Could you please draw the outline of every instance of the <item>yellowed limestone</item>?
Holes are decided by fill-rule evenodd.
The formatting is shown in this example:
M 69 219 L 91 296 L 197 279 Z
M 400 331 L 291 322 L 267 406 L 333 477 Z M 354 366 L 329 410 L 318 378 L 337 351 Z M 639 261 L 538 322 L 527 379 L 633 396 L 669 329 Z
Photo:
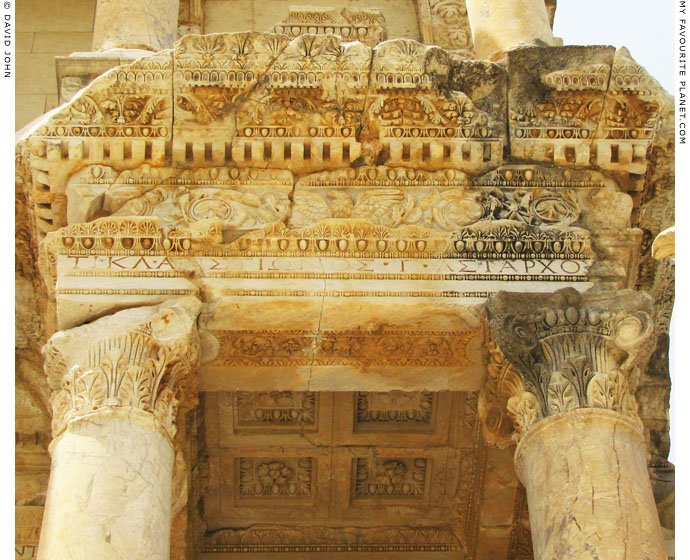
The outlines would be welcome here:
M 515 458 L 518 475 L 527 489 L 532 535 L 535 551 L 535 560 L 558 559 L 579 559 L 594 554 L 601 559 L 662 560 L 667 556 L 647 472 L 647 458 L 643 436 L 636 424 L 618 412 L 596 409 L 580 409 L 551 416 L 534 425 L 518 445 Z

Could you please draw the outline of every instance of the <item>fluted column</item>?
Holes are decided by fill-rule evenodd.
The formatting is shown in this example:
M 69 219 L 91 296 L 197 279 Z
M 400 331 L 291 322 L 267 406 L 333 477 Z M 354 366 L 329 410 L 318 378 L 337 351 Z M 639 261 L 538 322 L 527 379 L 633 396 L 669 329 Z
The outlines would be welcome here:
M 544 0 L 466 0 L 466 7 L 477 58 L 493 60 L 500 58 L 510 49 L 523 45 L 539 45 L 543 46 L 560 44 L 553 36 Z
M 494 418 L 493 427 L 501 428 L 496 413 L 486 413 L 502 398 L 519 441 L 515 456 L 516 472 L 526 488 L 535 556 L 537 560 L 597 558 L 604 560 L 664 560 L 664 543 L 647 469 L 647 453 L 634 395 L 640 371 L 653 348 L 653 323 L 649 315 L 650 299 L 642 293 L 623 291 L 615 294 L 583 295 L 570 288 L 551 295 L 498 293 L 487 305 L 493 343 L 489 375 L 483 393 L 485 418 Z
M 156 306 L 126 310 L 71 330 L 56 333 L 44 348 L 45 367 L 52 393 L 53 421 L 53 440 L 50 446 L 52 464 L 38 554 L 38 559 L 105 560 L 170 560 L 171 493 L 174 452 L 172 441 L 179 406 L 192 406 L 196 398 L 195 370 L 198 362 L 199 340 L 195 325 L 201 302 L 190 296 Z
M 93 50 L 102 51 L 114 48 L 131 49 L 138 49 L 156 51 L 171 48 L 176 40 L 179 8 L 179 0 L 98 0 L 95 15 L 93 42 Z

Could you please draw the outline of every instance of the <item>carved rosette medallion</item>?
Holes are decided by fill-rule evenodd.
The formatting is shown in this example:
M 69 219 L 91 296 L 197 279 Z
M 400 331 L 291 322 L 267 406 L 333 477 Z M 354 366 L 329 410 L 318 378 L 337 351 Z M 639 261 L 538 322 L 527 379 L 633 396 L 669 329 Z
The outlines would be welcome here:
M 238 486 L 240 499 L 291 498 L 311 498 L 313 491 L 313 470 L 316 460 L 310 457 L 296 458 L 243 458 L 237 459 L 239 476 Z
M 570 288 L 547 295 L 498 293 L 488 304 L 489 323 L 497 344 L 490 345 L 491 355 L 489 374 L 483 392 L 485 412 L 491 409 L 491 396 L 500 401 L 507 399 L 507 409 L 519 438 L 537 421 L 548 416 L 581 408 L 606 408 L 633 418 L 642 431 L 634 395 L 641 371 L 653 349 L 654 324 L 649 313 L 651 302 L 648 296 L 637 292 L 622 291 L 612 295 L 601 294 L 583 295 Z M 500 420 L 495 423 L 500 433 Z M 492 416 L 485 413 L 485 420 Z
M 196 328 L 196 317 L 202 305 L 195 297 L 185 297 L 156 306 L 126 310 L 73 329 L 56 333 L 43 349 L 53 411 L 53 436 L 57 436 L 65 430 L 69 422 L 102 409 L 129 407 L 150 413 L 159 421 L 172 440 L 176 431 L 175 422 L 178 411 L 196 404 L 196 380 L 193 374 L 198 365 L 199 355 L 199 340 Z

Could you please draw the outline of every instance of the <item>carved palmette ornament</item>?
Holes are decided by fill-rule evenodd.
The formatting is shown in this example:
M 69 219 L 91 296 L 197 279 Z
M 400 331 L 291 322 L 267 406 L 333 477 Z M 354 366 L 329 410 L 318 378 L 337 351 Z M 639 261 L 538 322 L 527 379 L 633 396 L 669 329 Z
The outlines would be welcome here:
M 508 366 L 499 364 L 492 358 L 489 377 L 484 391 L 499 406 L 508 396 L 507 407 L 519 438 L 533 423 L 542 418 L 584 407 L 605 408 L 630 416 L 639 422 L 634 394 L 641 368 L 653 350 L 654 338 L 654 324 L 649 314 L 650 299 L 639 292 L 619 292 L 614 295 L 582 295 L 569 288 L 550 295 L 535 295 L 499 293 L 488 305 L 490 324 L 501 353 L 520 376 L 521 383 L 512 375 L 507 381 L 505 373 Z
M 180 409 L 196 404 L 196 382 L 194 374 L 199 358 L 199 341 L 196 329 L 196 317 L 200 308 L 200 302 L 191 296 L 152 307 L 126 310 L 73 329 L 56 333 L 43 349 L 53 411 L 53 436 L 57 436 L 64 430 L 69 422 L 103 408 L 131 407 L 153 414 L 172 439 L 176 431 L 175 420 Z

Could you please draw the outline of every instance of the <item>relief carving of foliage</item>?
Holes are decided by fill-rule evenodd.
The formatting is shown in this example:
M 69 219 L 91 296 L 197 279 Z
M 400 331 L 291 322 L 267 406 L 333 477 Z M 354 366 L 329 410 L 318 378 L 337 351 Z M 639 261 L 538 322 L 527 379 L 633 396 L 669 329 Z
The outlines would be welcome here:
M 70 331 L 56 333 L 45 347 L 45 367 L 52 391 L 53 421 L 54 435 L 58 435 L 70 421 L 103 408 L 114 407 L 133 408 L 153 414 L 172 438 L 176 431 L 174 423 L 181 403 L 186 407 L 196 404 L 196 378 L 191 374 L 199 358 L 198 340 L 193 319 L 201 306 L 196 298 L 182 298 L 170 304 L 162 304 L 145 311 L 138 309 L 119 312 L 120 317 L 108 316 Z M 123 321 L 130 317 L 137 321 L 131 328 L 123 327 Z M 142 315 L 149 318 L 142 322 Z
M 291 218 L 291 224 L 299 227 L 313 224 L 329 218 L 360 218 L 385 227 L 396 227 L 402 224 L 416 225 L 441 231 L 456 231 L 481 221 L 510 220 L 521 224 L 565 227 L 577 221 L 581 209 L 572 190 L 557 194 L 543 189 L 517 189 L 512 194 L 497 190 L 485 191 L 472 191 L 462 188 L 449 189 L 444 191 L 432 188 L 426 194 L 390 187 L 383 187 L 350 193 L 346 190 L 332 190 L 322 193 L 311 191 L 298 191 L 294 197 L 295 204 Z
M 550 296 L 552 306 L 534 309 L 535 302 L 518 302 L 510 295 L 495 297 L 502 307 L 490 308 L 492 331 L 498 338 L 502 350 L 519 372 L 526 391 L 509 399 L 508 409 L 518 428 L 523 429 L 531 420 L 580 408 L 602 408 L 626 414 L 639 423 L 635 393 L 641 368 L 651 353 L 654 341 L 652 320 L 646 310 L 650 305 L 649 298 L 636 292 L 607 296 L 611 301 L 611 308 L 601 307 L 602 295 L 593 295 L 594 305 L 589 307 L 579 303 L 586 297 L 568 288 Z M 520 305 L 527 305 L 529 309 L 518 310 Z
M 437 125 L 443 125 L 466 126 L 472 124 L 486 124 L 485 116 L 475 110 L 471 100 L 463 93 L 454 91 L 449 94 L 449 98 L 424 95 L 389 97 L 381 95 L 374 102 L 369 109 L 371 117 L 377 117 L 381 124 L 387 126 L 422 126 L 430 124 Z
M 587 398 L 589 406 L 600 408 L 605 408 L 623 413 L 630 416 L 636 417 L 637 411 L 637 404 L 633 395 L 629 382 L 621 372 L 617 371 L 609 374 L 598 374 L 593 377 L 587 388 Z
M 591 361 L 587 356 L 579 355 L 571 355 L 562 363 L 562 367 L 560 374 L 571 383 L 576 392 L 577 400 L 583 405 L 586 400 L 586 388 L 594 374 L 592 370 Z M 594 352 L 598 351 L 594 348 Z
M 126 202 L 113 216 L 158 216 L 162 227 L 186 228 L 195 222 L 207 220 L 220 220 L 225 228 L 250 228 L 280 222 L 288 215 L 289 201 L 286 194 L 244 192 L 232 189 L 194 189 L 164 185 L 152 189 L 140 197 Z
M 575 390 L 571 382 L 567 380 L 557 372 L 550 376 L 547 395 L 548 397 L 549 412 L 553 414 L 570 411 L 577 408 L 579 401 Z
M 511 111 L 511 119 L 520 123 L 539 126 L 552 126 L 557 125 L 576 128 L 586 125 L 597 126 L 603 109 L 603 100 L 599 94 L 583 93 L 579 94 L 561 93 L 556 92 L 551 94 L 550 98 L 544 102 L 528 103 L 522 112 Z
M 240 93 L 233 89 L 220 86 L 197 86 L 191 88 L 190 91 L 179 93 L 176 98 L 176 106 L 185 111 L 192 113 L 197 123 L 202 124 L 209 124 L 215 121 L 222 121 L 230 112 L 233 104 Z
M 189 363 L 178 355 L 177 351 L 161 346 L 156 357 L 148 360 L 144 367 L 131 365 L 126 354 L 119 348 L 113 348 L 104 355 L 98 365 L 92 368 L 73 366 L 63 380 L 62 391 L 55 393 L 53 398 L 56 426 L 80 415 L 103 406 L 129 406 L 152 412 L 171 430 L 176 416 L 178 401 L 184 389 L 184 381 L 188 376 Z
M 139 94 L 119 95 L 111 93 L 109 97 L 100 98 L 89 95 L 82 95 L 69 105 L 65 111 L 53 119 L 55 124 L 81 124 L 154 125 L 159 124 L 168 115 L 167 104 L 165 97 Z
M 366 219 L 374 223 L 390 227 L 396 227 L 403 223 L 412 224 L 419 221 L 422 216 L 421 210 L 415 207 L 415 202 L 411 195 L 405 195 L 401 190 L 375 189 L 363 193 L 358 197 L 352 213 L 354 217 Z
M 515 426 L 515 432 L 514 439 L 518 440 L 532 425 L 543 417 L 539 403 L 533 393 L 525 391 L 517 395 L 510 398 L 507 404 L 508 411 L 512 419 Z

